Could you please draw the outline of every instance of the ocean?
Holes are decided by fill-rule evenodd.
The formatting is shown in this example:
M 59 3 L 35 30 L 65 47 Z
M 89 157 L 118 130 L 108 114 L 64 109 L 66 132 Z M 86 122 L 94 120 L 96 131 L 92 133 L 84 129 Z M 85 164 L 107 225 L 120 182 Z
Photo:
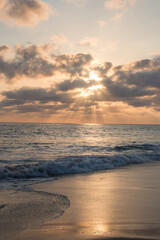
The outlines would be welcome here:
M 154 161 L 160 161 L 160 125 L 113 125 L 79 124 L 50 124 L 28 123 L 0 123 L 0 188 L 11 188 L 26 184 L 29 184 L 48 179 L 64 174 L 72 174 L 83 173 L 102 170 L 112 169 L 128 165 L 148 163 Z

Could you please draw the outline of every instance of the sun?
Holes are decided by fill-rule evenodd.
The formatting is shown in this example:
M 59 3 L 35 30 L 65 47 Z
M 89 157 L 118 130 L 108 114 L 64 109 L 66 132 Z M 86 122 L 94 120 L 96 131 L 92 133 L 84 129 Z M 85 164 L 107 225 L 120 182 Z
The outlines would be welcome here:
M 89 91 L 93 92 L 97 90 L 99 90 L 103 88 L 102 85 L 96 85 L 92 86 L 86 89 Z
M 102 80 L 94 71 L 90 71 L 89 76 L 90 77 L 83 79 L 88 82 L 89 82 L 93 80 L 94 81 L 95 81 L 94 85 L 91 86 L 85 89 L 81 90 L 81 94 L 80 95 L 84 96 L 82 97 L 87 97 L 93 94 L 97 91 L 100 91 L 103 87 L 100 83 L 101 79 Z
M 82 97 L 87 97 L 93 94 L 97 91 L 99 91 L 104 87 L 102 85 L 98 84 L 97 85 L 93 85 L 93 86 L 86 88 L 88 89 L 82 90 L 80 95 L 84 96 Z
M 99 77 L 94 71 L 90 71 L 89 74 L 89 76 L 83 79 L 86 81 L 95 80 L 96 81 L 100 81 L 103 79 Z
M 89 74 L 89 78 L 90 80 L 101 81 L 102 79 L 93 71 L 92 70 Z

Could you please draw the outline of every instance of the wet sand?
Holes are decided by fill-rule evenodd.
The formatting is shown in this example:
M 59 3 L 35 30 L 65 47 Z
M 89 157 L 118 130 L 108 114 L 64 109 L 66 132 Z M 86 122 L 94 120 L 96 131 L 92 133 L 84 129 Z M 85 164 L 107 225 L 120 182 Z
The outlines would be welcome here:
M 0 190 L 0 240 L 5 240 L 13 236 L 17 236 L 17 234 L 25 229 L 30 228 L 34 226 L 38 226 L 43 223 L 49 220 L 52 220 L 56 218 L 61 216 L 66 208 L 70 206 L 69 200 L 65 196 L 61 196 L 56 194 L 41 192 L 24 191 L 16 190 Z
M 27 230 L 25 230 L 18 235 L 9 240 L 63 240 L 100 239 L 156 239 L 160 239 L 160 163 L 153 163 L 151 164 L 147 164 L 127 167 L 109 171 L 98 172 L 87 174 L 82 174 L 59 177 L 57 180 L 34 185 L 33 188 L 37 191 L 43 191 L 65 195 L 69 198 L 71 205 L 62 216 L 54 220 L 38 226 L 34 226 Z

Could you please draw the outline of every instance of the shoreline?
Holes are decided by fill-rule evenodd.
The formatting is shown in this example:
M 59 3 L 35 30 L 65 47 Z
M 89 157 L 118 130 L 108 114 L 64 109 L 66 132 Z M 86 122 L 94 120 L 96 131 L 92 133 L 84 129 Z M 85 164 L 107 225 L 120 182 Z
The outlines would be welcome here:
M 69 207 L 70 203 L 67 197 L 61 195 L 50 193 L 39 191 L 32 191 L 28 189 L 22 190 L 14 190 L 16 189 L 9 190 L 5 189 L 1 189 L 0 192 L 0 240 L 6 240 L 18 235 L 20 233 L 26 229 L 30 229 L 33 226 L 37 226 L 42 224 L 50 220 L 50 221 L 59 217 L 64 213 L 65 209 Z
M 25 230 L 15 237 L 8 239 L 11 240 L 30 240 L 28 239 L 41 240 L 45 239 L 48 240 L 64 240 L 69 240 L 74 239 L 78 240 L 85 239 L 111 239 L 115 240 L 122 239 L 148 239 L 152 240 L 159 239 L 160 233 L 160 218 L 159 213 L 160 208 L 159 204 L 160 194 L 160 184 L 159 180 L 160 164 L 158 161 L 153 163 L 130 166 L 112 170 L 73 175 L 67 175 L 59 177 L 55 180 L 36 184 L 31 186 L 36 191 L 42 191 L 64 195 L 69 199 L 71 204 L 61 217 L 49 222 L 35 226 L 29 229 Z

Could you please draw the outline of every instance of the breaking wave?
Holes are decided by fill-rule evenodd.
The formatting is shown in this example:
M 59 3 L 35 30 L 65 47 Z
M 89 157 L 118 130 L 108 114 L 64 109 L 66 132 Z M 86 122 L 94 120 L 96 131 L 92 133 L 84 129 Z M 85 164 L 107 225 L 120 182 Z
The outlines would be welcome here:
M 40 177 L 46 178 L 59 175 L 66 174 L 71 174 L 91 172 L 93 171 L 102 170 L 112 169 L 124 166 L 147 163 L 154 161 L 160 161 L 160 145 L 142 144 L 144 145 L 138 145 L 118 146 L 114 147 L 111 152 L 105 155 L 93 155 L 71 156 L 67 156 L 62 158 L 58 158 L 53 161 L 40 161 L 36 163 L 28 164 L 23 163 L 9 166 L 4 166 L 0 168 L 0 179 L 17 178 L 42 178 Z

